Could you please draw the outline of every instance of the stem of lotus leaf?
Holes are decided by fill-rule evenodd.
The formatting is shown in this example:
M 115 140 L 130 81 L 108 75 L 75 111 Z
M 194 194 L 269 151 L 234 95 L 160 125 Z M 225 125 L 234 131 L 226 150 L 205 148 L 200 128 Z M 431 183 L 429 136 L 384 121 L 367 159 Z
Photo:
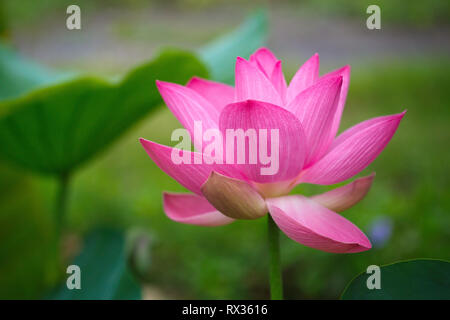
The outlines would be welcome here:
M 56 232 L 58 237 L 60 237 L 62 229 L 64 225 L 67 208 L 68 191 L 70 179 L 69 174 L 64 173 L 59 176 L 58 185 L 58 189 L 56 199 L 55 215 L 56 227 Z
M 270 294 L 272 300 L 283 300 L 282 278 L 280 256 L 279 229 L 273 220 L 269 213 L 268 216 L 268 239 L 269 245 L 270 267 Z

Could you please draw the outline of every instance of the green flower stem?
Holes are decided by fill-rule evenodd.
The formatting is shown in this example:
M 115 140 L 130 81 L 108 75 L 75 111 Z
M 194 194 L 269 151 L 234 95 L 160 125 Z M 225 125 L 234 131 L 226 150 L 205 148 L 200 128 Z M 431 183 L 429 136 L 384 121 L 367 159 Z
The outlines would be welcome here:
M 270 267 L 270 292 L 272 300 L 283 300 L 282 277 L 281 271 L 280 252 L 279 233 L 279 229 L 273 220 L 269 213 L 268 216 L 268 239 L 269 245 Z
M 60 174 L 58 182 L 58 189 L 56 199 L 55 216 L 57 236 L 60 237 L 61 233 L 65 220 L 66 213 L 67 209 L 67 203 L 68 193 L 70 178 L 68 174 Z

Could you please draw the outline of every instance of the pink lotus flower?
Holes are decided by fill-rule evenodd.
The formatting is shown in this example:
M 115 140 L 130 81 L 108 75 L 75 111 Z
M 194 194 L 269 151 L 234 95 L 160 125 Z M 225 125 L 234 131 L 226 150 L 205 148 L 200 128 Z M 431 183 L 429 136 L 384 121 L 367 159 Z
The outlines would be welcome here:
M 260 48 L 247 60 L 238 57 L 236 63 L 235 87 L 197 78 L 192 78 L 186 86 L 158 81 L 157 86 L 166 104 L 185 128 L 194 136 L 194 121 L 201 121 L 205 129 L 218 128 L 222 133 L 227 129 L 268 129 L 275 128 L 279 130 L 279 171 L 272 175 L 261 175 L 262 164 L 221 164 L 191 161 L 191 164 L 175 164 L 170 160 L 173 149 L 144 139 L 140 140 L 147 153 L 160 168 L 194 194 L 163 193 L 164 211 L 170 219 L 182 223 L 206 226 L 216 226 L 230 223 L 237 219 L 256 219 L 269 213 L 280 229 L 293 240 L 310 247 L 329 252 L 340 253 L 362 252 L 371 248 L 371 243 L 361 230 L 337 213 L 350 208 L 364 197 L 371 186 L 374 175 L 357 179 L 349 184 L 325 193 L 308 198 L 301 195 L 288 195 L 292 188 L 301 183 L 328 185 L 338 183 L 353 177 L 370 164 L 389 142 L 397 128 L 404 113 L 370 119 L 352 127 L 336 137 L 349 86 L 350 67 L 346 66 L 323 76 L 319 77 L 319 57 L 316 53 L 298 70 L 288 86 L 285 81 L 280 62 L 267 48 Z M 196 148 L 201 152 L 179 151 L 193 159 L 204 158 L 203 148 Z

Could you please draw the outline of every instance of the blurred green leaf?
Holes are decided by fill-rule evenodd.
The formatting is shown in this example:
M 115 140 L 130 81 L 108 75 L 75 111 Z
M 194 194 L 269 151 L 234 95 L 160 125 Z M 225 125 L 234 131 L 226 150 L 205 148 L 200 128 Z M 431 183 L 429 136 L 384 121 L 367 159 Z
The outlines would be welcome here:
M 0 291 L 0 299 L 35 299 L 40 297 L 44 289 L 54 286 L 57 282 L 59 273 L 59 258 L 57 247 L 54 242 L 54 233 L 51 222 L 51 216 L 45 212 L 40 186 L 29 176 L 20 171 L 0 163 Z
M 86 300 L 97 299 L 101 300 L 118 299 L 141 299 L 141 288 L 131 274 L 127 266 L 127 261 L 124 235 L 118 231 L 104 229 L 92 232 L 87 238 L 83 249 L 79 256 L 74 259 L 73 264 L 79 266 L 81 271 L 81 289 L 68 289 L 65 280 L 57 291 L 49 298 L 59 300 L 76 300 L 81 299 Z
M 100 79 L 89 77 L 80 78 L 34 91 L 17 99 L 0 102 L 0 138 L 2 142 L 0 146 L 0 156 L 16 164 L 40 173 L 55 174 L 66 174 L 101 150 L 147 113 L 162 102 L 154 83 L 156 79 L 184 84 L 193 75 L 207 78 L 207 71 L 194 55 L 186 52 L 172 50 L 164 52 L 153 61 L 132 71 L 119 84 Z M 214 80 L 231 82 L 233 78 L 235 57 L 239 55 L 246 57 L 265 42 L 267 30 L 267 17 L 263 10 L 252 16 L 236 30 L 205 47 L 200 52 L 200 56 L 209 68 Z M 62 78 L 17 56 L 7 48 L 0 46 L 0 79 L 9 85 L 2 86 L 0 97 L 13 97 L 33 88 L 57 81 Z
M 268 26 L 267 12 L 262 10 L 252 15 L 239 27 L 232 32 L 214 41 L 200 50 L 199 54 L 209 69 L 213 80 L 234 84 L 234 68 L 236 57 L 239 56 L 246 58 L 257 49 L 265 44 L 267 40 Z
M 351 281 L 345 290 L 342 296 L 343 300 L 371 300 L 410 299 L 418 300 L 431 299 L 450 299 L 450 263 L 446 261 L 427 259 L 417 259 L 392 264 L 380 267 L 381 279 L 381 289 L 374 289 L 368 290 L 366 281 L 370 275 L 365 272 L 361 274 Z
M 24 97 L 0 103 L 0 136 L 0 156 L 14 163 L 40 173 L 61 174 L 69 172 L 109 144 L 133 124 L 159 105 L 162 101 L 155 85 L 156 79 L 185 84 L 192 75 L 207 76 L 206 68 L 190 53 L 173 50 L 166 50 L 153 61 L 137 68 L 128 74 L 121 82 L 117 84 L 95 78 L 83 78 L 35 91 Z
M 11 99 L 23 94 L 32 89 L 49 85 L 68 78 L 73 75 L 64 73 L 58 73 L 30 61 L 20 56 L 4 44 L 0 42 L 0 100 L 7 99 Z

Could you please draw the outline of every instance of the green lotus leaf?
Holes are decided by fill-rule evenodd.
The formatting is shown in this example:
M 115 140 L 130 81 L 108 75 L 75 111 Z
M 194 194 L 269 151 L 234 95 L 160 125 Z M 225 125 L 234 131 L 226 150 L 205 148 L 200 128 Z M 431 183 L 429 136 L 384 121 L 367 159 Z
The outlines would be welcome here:
M 154 83 L 156 79 L 184 84 L 193 76 L 208 77 L 208 72 L 194 54 L 187 52 L 167 49 L 154 60 L 133 70 L 119 83 L 93 77 L 76 78 L 63 83 L 35 90 L 18 98 L 0 101 L 0 157 L 18 165 L 38 173 L 66 175 L 110 144 L 125 131 L 150 111 L 156 108 L 162 101 Z M 250 53 L 265 43 L 267 32 L 267 16 L 263 10 L 249 17 L 238 29 L 199 50 L 198 55 L 208 67 L 213 79 L 219 81 L 229 81 L 233 79 L 235 58 L 239 56 L 248 57 Z M 6 52 L 17 67 L 7 72 L 9 83 L 29 83 L 19 89 L 9 88 L 14 96 L 31 88 L 56 81 L 57 77 L 49 71 L 17 58 L 10 52 L 4 51 L 0 46 L 0 63 L 11 59 L 1 57 Z
M 192 53 L 175 50 L 165 50 L 154 60 L 133 70 L 121 81 L 117 83 L 91 77 L 80 78 L 61 84 L 34 91 L 27 95 L 17 99 L 0 102 L 0 156 L 14 163 L 39 173 L 58 174 L 66 174 L 104 148 L 127 129 L 163 102 L 155 85 L 156 79 L 184 84 L 194 75 L 207 77 L 207 72 L 203 65 Z
M 115 230 L 105 229 L 101 229 L 93 232 L 86 237 L 85 244 L 81 252 L 74 260 L 72 264 L 79 267 L 80 273 L 79 282 L 81 289 L 73 288 L 69 290 L 65 278 L 62 285 L 48 298 L 58 300 L 105 300 L 116 299 L 120 300 L 127 299 L 141 299 L 141 289 L 128 268 L 124 233 Z M 67 278 L 76 274 L 73 271 L 65 277 Z M 73 283 L 72 279 L 68 279 L 70 283 Z
M 446 261 L 429 259 L 417 259 L 390 264 L 380 267 L 379 278 L 379 289 L 375 288 L 369 289 L 367 283 L 375 284 L 374 278 L 368 278 L 375 275 L 375 270 L 368 273 L 364 272 L 351 281 L 342 295 L 342 299 L 347 300 L 385 300 L 398 299 L 402 300 L 406 299 L 411 300 L 444 299 L 450 299 L 450 263 Z
M 233 31 L 217 39 L 206 46 L 199 51 L 200 56 L 209 69 L 213 80 L 234 84 L 234 68 L 236 57 L 239 56 L 246 58 L 257 49 L 265 44 L 267 40 L 268 28 L 268 20 L 266 11 L 261 10 L 248 17 L 245 22 Z

